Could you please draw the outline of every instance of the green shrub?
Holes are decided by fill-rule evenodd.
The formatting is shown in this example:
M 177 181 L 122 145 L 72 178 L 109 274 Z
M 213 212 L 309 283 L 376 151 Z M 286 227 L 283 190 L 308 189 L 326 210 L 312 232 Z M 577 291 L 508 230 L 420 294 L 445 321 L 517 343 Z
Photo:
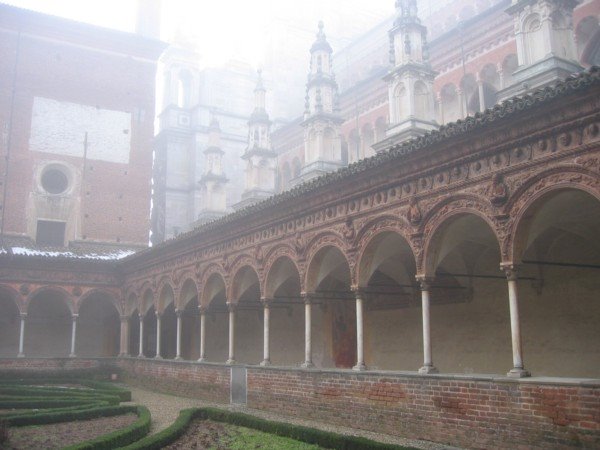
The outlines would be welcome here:
M 147 435 L 150 429 L 151 421 L 151 416 L 149 410 L 143 406 L 132 407 L 138 416 L 138 420 L 126 428 L 101 436 L 92 440 L 66 447 L 62 450 L 99 450 L 120 448 L 143 438 Z M 129 407 L 120 407 L 124 409 Z
M 193 408 L 180 411 L 179 416 L 173 424 L 167 428 L 157 433 L 140 440 L 120 449 L 121 450 L 137 450 L 142 449 L 146 450 L 155 449 L 160 449 L 176 441 L 187 429 L 191 421 L 198 416 L 202 409 L 194 408 Z

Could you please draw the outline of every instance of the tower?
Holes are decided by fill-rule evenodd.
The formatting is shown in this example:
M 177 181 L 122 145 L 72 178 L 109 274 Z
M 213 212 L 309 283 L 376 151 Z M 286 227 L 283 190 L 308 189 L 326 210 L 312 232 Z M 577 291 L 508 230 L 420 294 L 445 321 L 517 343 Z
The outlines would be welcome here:
M 505 11 L 513 16 L 519 67 L 512 75 L 514 83 L 499 93 L 500 101 L 545 86 L 582 70 L 578 62 L 574 39 L 573 22 L 573 11 L 579 2 L 578 0 L 512 0 L 512 5 Z
M 155 139 L 153 175 L 152 238 L 152 243 L 158 243 L 187 230 L 189 224 L 196 219 L 194 212 L 200 195 L 199 176 L 196 172 L 196 128 L 194 124 L 194 108 L 199 100 L 200 76 L 200 56 L 193 48 L 176 45 L 171 45 L 160 58 L 159 73 L 159 82 L 163 92 L 158 102 L 158 133 Z
M 218 120 L 212 119 L 210 126 L 208 145 L 204 151 L 205 159 L 204 172 L 200 179 L 199 183 L 201 190 L 201 208 L 195 226 L 216 219 L 225 215 L 227 211 L 225 186 L 228 181 L 223 172 L 222 167 L 222 158 L 225 153 L 220 146 L 220 138 L 221 132 Z
M 389 32 L 390 46 L 390 59 L 391 67 L 388 73 L 384 78 L 388 85 L 389 113 L 389 126 L 386 132 L 386 139 L 374 145 L 375 150 L 379 152 L 388 148 L 392 145 L 420 136 L 429 131 L 437 129 L 438 125 L 435 120 L 435 109 L 433 83 L 436 74 L 430 66 L 426 36 L 428 30 L 421 23 L 418 17 L 417 4 L 416 0 L 397 0 L 395 4 L 397 15 L 392 28 Z
M 340 126 L 343 121 L 340 115 L 339 109 L 338 88 L 332 68 L 332 49 L 323 31 L 323 22 L 319 22 L 317 38 L 310 50 L 310 70 L 306 87 L 304 120 L 302 124 L 304 131 L 305 158 L 303 167 L 298 181 L 303 182 L 338 169 L 344 165 L 341 148 Z
M 245 189 L 242 195 L 242 200 L 233 207 L 237 210 L 262 200 L 273 195 L 275 190 L 276 159 L 277 155 L 272 149 L 270 134 L 270 128 L 271 122 L 265 108 L 265 101 L 266 89 L 264 88 L 261 71 L 259 69 L 257 82 L 254 92 L 254 109 L 248 121 L 248 145 L 242 158 L 246 161 L 246 176 Z

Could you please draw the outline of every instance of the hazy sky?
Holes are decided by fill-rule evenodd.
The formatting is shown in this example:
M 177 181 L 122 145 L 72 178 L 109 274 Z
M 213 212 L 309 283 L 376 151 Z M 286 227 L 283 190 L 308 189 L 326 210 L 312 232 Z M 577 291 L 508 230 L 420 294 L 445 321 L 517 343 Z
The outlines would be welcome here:
M 394 0 L 226 0 L 213 1 L 192 0 L 163 0 L 162 15 L 162 39 L 170 41 L 176 36 L 192 36 L 207 64 L 215 65 L 233 58 L 245 60 L 253 65 L 261 65 L 273 25 L 295 27 L 301 30 L 315 30 L 319 20 L 325 20 L 327 35 L 335 42 L 342 43 L 366 30 L 392 14 L 394 10 Z M 134 31 L 137 0 L 0 0 L 4 3 L 76 20 L 126 31 Z

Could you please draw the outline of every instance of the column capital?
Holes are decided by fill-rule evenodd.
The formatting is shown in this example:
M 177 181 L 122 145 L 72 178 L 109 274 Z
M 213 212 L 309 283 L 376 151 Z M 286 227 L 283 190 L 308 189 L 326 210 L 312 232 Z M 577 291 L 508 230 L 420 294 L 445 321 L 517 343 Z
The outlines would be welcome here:
M 261 297 L 260 299 L 260 303 L 266 308 L 270 307 L 271 305 L 274 301 L 274 299 L 272 298 Z
M 26 319 L 28 314 L 25 312 L 20 312 L 20 314 L 19 314 L 21 319 Z
M 158 311 L 155 311 L 155 315 L 157 319 L 160 319 L 162 317 L 163 313 Z
M 142 321 L 144 320 L 144 313 L 143 315 L 140 311 L 138 314 L 138 317 L 141 322 Z
M 77 313 L 73 313 L 71 317 L 72 317 L 72 320 L 77 320 L 79 316 L 79 314 Z
M 198 308 L 199 312 L 201 315 L 206 313 L 208 309 L 208 306 L 203 305 L 199 305 Z
M 238 303 L 230 302 L 226 302 L 227 308 L 229 313 L 230 312 L 235 312 L 238 306 Z
M 129 320 L 129 316 L 125 315 L 120 315 L 120 321 L 123 322 L 124 322 Z
M 183 316 L 184 310 L 180 309 L 175 309 L 175 313 L 177 318 L 181 318 Z
M 429 291 L 431 288 L 435 277 L 431 277 L 423 275 L 417 275 L 415 278 L 419 284 L 421 291 Z
M 312 304 L 312 297 L 311 293 L 302 292 L 300 295 L 304 303 L 309 305 Z
M 504 272 L 506 276 L 508 281 L 516 281 L 518 278 L 518 265 L 511 262 L 507 263 L 501 263 L 500 265 L 500 269 Z

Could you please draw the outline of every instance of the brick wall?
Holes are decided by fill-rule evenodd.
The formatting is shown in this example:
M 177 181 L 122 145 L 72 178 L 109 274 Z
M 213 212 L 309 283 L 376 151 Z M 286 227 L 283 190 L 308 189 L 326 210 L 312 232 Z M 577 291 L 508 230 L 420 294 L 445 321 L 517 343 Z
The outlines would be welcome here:
M 34 373 L 34 374 L 63 372 L 67 373 L 71 371 L 83 372 L 88 371 L 96 371 L 115 367 L 112 359 L 93 359 L 71 358 L 0 358 L 0 375 L 9 375 L 12 373 L 17 373 L 21 374 L 28 373 Z
M 520 380 L 477 376 L 420 376 L 416 374 L 384 372 L 357 373 L 350 371 L 325 371 L 249 366 L 247 370 L 247 399 L 249 407 L 329 423 L 470 448 L 526 449 L 537 448 L 600 448 L 600 384 L 597 380 L 541 379 Z M 118 359 L 27 359 L 0 359 L 0 376 L 10 370 L 31 371 L 119 367 L 124 381 L 158 391 L 229 404 L 230 367 L 225 365 L 132 358 Z
M 412 438 L 428 440 L 472 448 L 537 448 L 600 447 L 600 383 L 579 384 L 508 380 L 460 377 L 403 375 L 389 373 L 375 374 L 289 370 L 274 368 L 248 368 L 248 407 L 281 412 L 285 414 Z
M 177 362 L 166 360 L 160 361 L 149 359 L 142 359 L 133 358 L 129 359 L 119 359 L 117 363 L 122 370 L 123 380 L 131 384 L 154 390 L 177 395 L 222 403 L 229 403 L 230 370 L 228 366 L 208 364 L 198 364 L 186 361 Z

